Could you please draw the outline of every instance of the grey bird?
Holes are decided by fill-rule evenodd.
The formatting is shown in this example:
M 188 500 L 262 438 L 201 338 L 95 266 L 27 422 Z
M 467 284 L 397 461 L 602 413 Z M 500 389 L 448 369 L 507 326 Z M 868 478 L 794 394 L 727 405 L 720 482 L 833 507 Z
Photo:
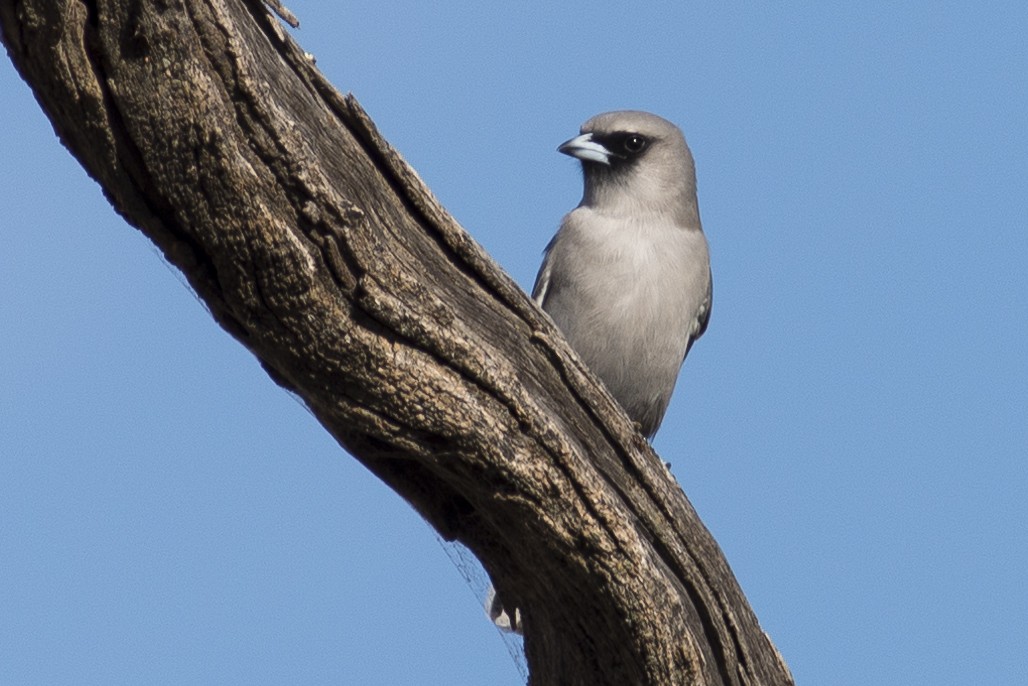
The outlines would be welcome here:
M 531 296 L 548 313 L 582 359 L 599 378 L 647 438 L 653 438 L 662 422 L 681 366 L 693 343 L 705 332 L 711 311 L 712 283 L 708 247 L 700 222 L 693 157 L 679 128 L 661 117 L 641 111 L 617 111 L 596 115 L 581 126 L 581 134 L 558 146 L 558 151 L 581 160 L 585 187 L 580 204 L 566 216 L 548 247 Z
M 712 283 L 708 248 L 699 217 L 694 161 L 681 131 L 672 123 L 655 115 L 638 111 L 616 111 L 598 115 L 583 123 L 579 135 L 558 146 L 558 151 L 581 160 L 585 187 L 580 204 L 566 216 L 548 247 L 531 296 L 548 313 L 582 359 L 601 380 L 648 439 L 654 437 L 663 419 L 681 366 L 693 343 L 705 332 L 711 311 Z M 490 618 L 503 630 L 521 632 L 521 610 L 507 607 L 491 588 L 485 604 Z

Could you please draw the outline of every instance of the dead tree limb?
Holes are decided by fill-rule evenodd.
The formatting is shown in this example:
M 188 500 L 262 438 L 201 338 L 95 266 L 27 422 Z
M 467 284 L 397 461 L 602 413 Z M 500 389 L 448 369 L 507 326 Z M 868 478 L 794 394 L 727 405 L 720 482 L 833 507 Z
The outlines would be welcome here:
M 185 275 L 219 324 L 253 353 L 276 382 L 300 395 L 337 441 L 415 507 L 444 537 L 461 541 L 481 559 L 504 598 L 522 608 L 531 684 L 573 685 L 791 684 L 789 672 L 758 624 L 721 553 L 671 476 L 604 390 L 573 355 L 550 322 L 439 205 L 418 177 L 382 138 L 355 100 L 333 89 L 257 0 L 0 0 L 3 43 L 62 140 L 102 188 L 117 212 L 151 239 Z

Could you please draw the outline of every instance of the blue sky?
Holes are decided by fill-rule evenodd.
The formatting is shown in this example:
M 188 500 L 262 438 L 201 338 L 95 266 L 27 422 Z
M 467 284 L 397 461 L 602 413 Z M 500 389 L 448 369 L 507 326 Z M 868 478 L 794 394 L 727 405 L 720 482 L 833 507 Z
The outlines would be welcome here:
M 353 91 L 386 135 L 466 228 L 524 288 L 530 288 L 545 243 L 581 193 L 576 163 L 554 151 L 591 114 L 620 107 L 653 110 L 682 126 L 697 161 L 701 213 L 712 251 L 716 295 L 710 329 L 691 354 L 655 445 L 718 540 L 764 627 L 803 684 L 1016 684 L 1028 682 L 1028 276 L 1028 4 L 876 3 L 846 10 L 815 3 L 633 6 L 589 3 L 467 3 L 403 6 L 366 2 L 289 4 L 304 24 L 294 35 L 341 91 Z M 338 447 L 300 405 L 269 380 L 249 353 L 223 333 L 146 240 L 112 211 L 96 186 L 58 142 L 28 90 L 5 59 L 0 71 L 0 453 L 0 684 L 519 684 L 522 678 L 471 591 L 425 523 Z

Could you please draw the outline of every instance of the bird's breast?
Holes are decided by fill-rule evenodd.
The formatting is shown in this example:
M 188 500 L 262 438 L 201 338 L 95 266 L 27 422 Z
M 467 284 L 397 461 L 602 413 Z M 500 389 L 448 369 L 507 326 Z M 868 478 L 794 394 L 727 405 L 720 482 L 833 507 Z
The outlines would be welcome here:
M 579 208 L 568 217 L 568 221 L 577 269 L 592 272 L 582 275 L 579 285 L 589 292 L 581 294 L 586 299 L 606 308 L 614 315 L 647 321 L 651 326 L 665 327 L 701 308 L 709 275 L 709 255 L 705 238 L 699 229 L 684 228 L 659 218 L 607 216 L 587 208 Z M 666 318 L 677 312 L 678 317 Z

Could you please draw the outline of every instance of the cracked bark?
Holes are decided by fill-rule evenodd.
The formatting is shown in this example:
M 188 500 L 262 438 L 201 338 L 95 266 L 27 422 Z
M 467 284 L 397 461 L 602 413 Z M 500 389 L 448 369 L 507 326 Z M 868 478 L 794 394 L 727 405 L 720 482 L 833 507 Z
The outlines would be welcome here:
M 125 219 L 148 236 L 185 275 L 218 323 L 253 353 L 276 382 L 300 395 L 337 441 L 417 509 L 446 538 L 460 540 L 481 559 L 504 598 L 522 607 L 530 684 L 792 684 L 787 667 L 756 621 L 721 552 L 663 465 L 538 309 L 447 214 L 401 157 L 384 141 L 354 98 L 336 93 L 257 0 L 0 0 L 3 43 L 60 137 Z

